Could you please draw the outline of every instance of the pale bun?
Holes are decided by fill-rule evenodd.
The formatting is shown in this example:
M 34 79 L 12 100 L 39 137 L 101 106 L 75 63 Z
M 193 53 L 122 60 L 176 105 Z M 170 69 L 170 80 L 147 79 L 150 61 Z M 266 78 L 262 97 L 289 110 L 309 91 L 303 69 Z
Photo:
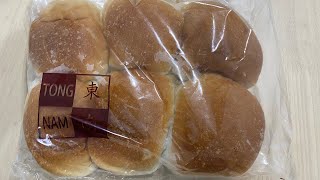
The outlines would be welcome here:
M 258 101 L 251 93 L 237 83 L 231 80 L 215 74 L 205 74 L 197 80 L 187 82 L 177 91 L 176 102 L 175 115 L 172 133 L 172 145 L 169 151 L 168 161 L 175 166 L 177 173 L 188 175 L 211 175 L 235 176 L 243 174 L 251 167 L 258 155 L 264 138 L 265 125 L 264 114 Z
M 86 0 L 56 0 L 51 3 L 41 12 L 40 13 L 39 19 L 42 21 L 48 21 L 50 22 L 58 20 L 76 20 L 90 18 L 95 21 L 99 23 L 101 22 L 100 19 L 100 12 L 97 6 L 90 2 Z
M 233 10 L 219 3 L 211 1 L 197 1 L 195 2 L 191 2 L 182 8 L 184 15 L 184 22 L 182 36 L 182 44 L 184 52 L 193 69 L 197 69 L 201 72 L 214 72 L 230 78 L 246 87 L 252 87 L 257 81 L 261 71 L 263 59 L 262 49 L 255 33 L 245 20 L 241 17 Z
M 99 168 L 106 170 L 119 175 L 140 175 L 149 174 L 153 172 L 158 168 L 161 155 L 163 151 L 166 137 L 168 132 L 169 120 L 173 115 L 173 105 L 174 85 L 172 77 L 163 75 L 149 74 L 139 70 L 130 70 L 126 71 L 115 72 L 111 73 L 110 102 L 110 108 L 108 123 L 108 139 L 96 138 L 88 138 L 88 148 L 91 159 Z
M 107 41 L 116 58 L 111 58 L 109 65 L 115 69 L 134 68 L 144 68 L 149 71 L 156 72 L 168 72 L 171 70 L 174 57 L 179 51 L 179 39 L 183 21 L 183 15 L 169 3 L 161 0 L 143 0 L 139 1 L 121 0 L 110 0 L 105 6 L 103 18 L 104 18 L 104 30 Z
M 56 139 L 46 138 L 39 138 L 38 129 L 38 113 L 39 101 L 40 85 L 36 85 L 32 90 L 28 96 L 28 98 L 24 115 L 23 127 L 26 143 L 33 156 L 40 166 L 47 171 L 55 175 L 64 176 L 85 176 L 95 171 L 96 167 L 92 162 L 88 153 L 86 144 L 87 142 L 87 138 L 60 138 Z M 62 116 L 71 117 L 71 108 L 61 107 L 46 107 L 40 109 L 40 114 L 44 114 L 48 116 Z M 54 135 L 60 135 L 64 137 L 70 137 L 74 136 L 74 132 L 72 122 L 70 118 L 68 118 L 68 122 L 69 128 L 62 131 L 60 130 L 42 130 L 51 133 Z M 76 95 L 75 99 L 81 99 L 83 98 Z M 76 83 L 82 86 L 85 90 L 85 86 L 80 83 Z M 79 104 L 87 103 L 82 100 L 82 103 L 78 102 Z
M 100 21 L 100 11 L 92 4 L 86 1 L 75 0 L 69 1 L 59 1 L 55 1 L 45 9 L 42 12 L 36 20 L 32 22 L 29 40 L 29 48 L 30 60 L 33 66 L 38 73 L 47 72 L 56 72 L 57 69 L 66 68 L 67 72 L 88 74 L 97 73 L 106 74 L 108 63 L 108 51 L 106 42 L 103 33 Z

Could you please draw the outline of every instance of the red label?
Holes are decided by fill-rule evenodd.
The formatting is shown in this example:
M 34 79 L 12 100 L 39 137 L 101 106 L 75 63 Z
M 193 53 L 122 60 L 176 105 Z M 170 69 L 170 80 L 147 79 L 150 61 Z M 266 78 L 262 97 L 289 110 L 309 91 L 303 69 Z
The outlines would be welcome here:
M 73 108 L 72 111 L 72 117 L 71 115 L 73 126 L 74 126 L 75 136 L 78 137 L 107 137 L 107 133 L 108 111 L 105 109 L 98 109 L 78 108 Z
M 44 73 L 42 81 L 39 100 L 38 119 L 39 138 L 43 139 L 46 138 L 79 138 L 88 137 L 107 138 L 107 132 L 108 118 L 110 99 L 110 85 L 111 77 L 107 75 L 68 74 Z
M 76 82 L 76 75 L 74 74 L 44 74 L 43 77 L 41 87 L 39 103 L 40 106 L 46 106 L 71 107 L 73 104 Z

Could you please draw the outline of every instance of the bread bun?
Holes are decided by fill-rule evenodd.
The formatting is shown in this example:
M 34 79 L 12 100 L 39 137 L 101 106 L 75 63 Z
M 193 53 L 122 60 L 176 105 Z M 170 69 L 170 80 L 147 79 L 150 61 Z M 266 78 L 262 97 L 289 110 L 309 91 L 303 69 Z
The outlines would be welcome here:
M 173 57 L 179 50 L 179 38 L 183 20 L 183 15 L 167 2 L 160 0 L 142 0 L 135 3 L 129 0 L 112 0 L 106 4 L 104 16 L 104 29 L 107 41 L 113 51 L 118 59 L 110 59 L 110 66 L 117 69 L 124 69 L 124 67 L 133 68 L 141 67 L 154 72 L 166 72 L 170 71 L 174 57 Z
M 169 119 L 173 114 L 173 102 L 174 88 L 173 79 L 169 76 L 155 75 L 150 75 L 138 70 L 131 70 L 129 71 L 114 72 L 111 74 L 110 105 L 110 109 L 108 123 L 109 139 L 93 138 L 88 138 L 88 148 L 91 159 L 99 168 L 106 170 L 119 175 L 138 175 L 149 174 L 155 171 L 159 165 L 159 160 L 164 147 L 165 139 L 167 135 Z
M 63 116 L 67 118 L 69 128 L 66 128 L 62 130 L 56 129 L 58 128 L 52 129 L 38 128 L 38 113 L 39 101 L 40 85 L 33 88 L 29 95 L 24 115 L 23 128 L 27 145 L 33 156 L 41 167 L 53 174 L 61 176 L 85 176 L 91 173 L 96 169 L 94 164 L 91 161 L 86 146 L 87 138 L 67 138 L 75 136 L 71 117 L 72 108 L 60 107 L 47 107 L 43 108 L 41 107 L 39 112 L 40 118 L 43 116 L 49 117 Z M 47 137 L 46 133 L 56 136 L 64 137 L 66 138 L 59 138 L 55 139 Z M 83 99 L 76 95 L 75 100 Z M 40 132 L 41 138 L 39 138 L 38 132 Z M 79 86 L 82 86 L 79 82 Z M 82 103 L 86 103 L 83 100 Z
M 48 5 L 44 11 L 40 12 L 39 20 L 46 22 L 50 22 L 58 20 L 76 20 L 89 18 L 99 23 L 101 23 L 100 18 L 100 12 L 97 7 L 97 6 L 90 2 L 86 0 L 55 0 L 54 2 Z
M 76 0 L 66 1 L 62 0 L 55 1 L 41 12 L 40 16 L 32 23 L 30 31 L 29 48 L 30 60 L 37 72 L 57 72 L 61 71 L 65 72 L 82 73 L 96 73 L 105 74 L 107 70 L 107 64 L 108 52 L 100 21 L 99 10 L 92 4 L 86 1 Z
M 260 150 L 264 136 L 265 124 L 263 112 L 259 103 L 253 95 L 243 87 L 232 81 L 219 75 L 211 74 L 205 74 L 195 82 L 189 81 L 179 88 L 176 98 L 176 102 L 175 117 L 173 126 L 171 151 L 168 158 L 170 162 L 176 166 L 178 172 L 182 174 L 215 175 L 234 176 L 243 174 L 251 167 L 257 156 Z
M 192 2 L 183 7 L 182 10 L 184 14 L 184 22 L 182 35 L 183 49 L 188 61 L 189 61 L 193 68 L 200 70 L 202 72 L 215 72 L 232 79 L 246 87 L 251 87 L 257 82 L 262 66 L 263 56 L 260 44 L 255 34 L 248 24 L 233 10 L 217 2 L 200 1 L 198 2 Z

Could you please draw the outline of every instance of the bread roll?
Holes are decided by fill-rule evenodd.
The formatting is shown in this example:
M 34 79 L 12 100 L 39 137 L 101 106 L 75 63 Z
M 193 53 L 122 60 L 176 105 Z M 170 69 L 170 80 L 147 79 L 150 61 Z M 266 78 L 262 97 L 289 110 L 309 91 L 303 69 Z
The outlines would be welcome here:
M 125 66 L 129 68 L 145 68 L 150 71 L 157 72 L 166 72 L 170 71 L 174 57 L 173 57 L 179 50 L 179 38 L 183 20 L 183 15 L 168 3 L 161 0 L 145 0 L 137 1 L 136 3 L 129 0 L 112 0 L 106 4 L 104 16 L 104 30 L 106 37 L 106 39 L 112 50 L 117 58 L 111 58 L 109 63 L 111 67 L 118 69 L 124 69 Z
M 100 12 L 95 5 L 86 0 L 55 0 L 54 3 L 49 4 L 44 11 L 40 12 L 40 17 L 39 17 L 41 21 L 50 22 L 58 20 L 76 20 L 89 18 L 99 23 L 101 23 L 100 18 Z
M 205 74 L 196 81 L 189 81 L 179 88 L 176 99 L 176 104 L 175 117 L 173 126 L 171 151 L 169 154 L 169 161 L 176 166 L 178 172 L 182 174 L 215 175 L 234 176 L 243 174 L 249 169 L 255 160 L 260 150 L 264 136 L 265 124 L 263 112 L 258 101 L 251 93 L 241 86 L 230 80 L 219 75 L 211 74 Z
M 254 32 L 246 22 L 233 10 L 217 2 L 200 1 L 198 2 L 192 2 L 183 7 L 184 21 L 182 36 L 183 48 L 185 54 L 192 67 L 201 71 L 202 72 L 215 72 L 232 79 L 246 87 L 251 87 L 257 82 L 262 66 L 263 56 L 260 44 Z
M 78 0 L 65 1 L 63 0 L 55 1 L 45 9 L 42 12 L 38 18 L 32 23 L 30 31 L 29 48 L 30 60 L 37 72 L 60 72 L 87 73 L 91 74 L 96 73 L 105 74 L 107 70 L 107 64 L 108 52 L 100 21 L 100 12 L 94 5 L 86 1 Z
M 67 138 L 75 136 L 71 118 L 71 114 L 72 108 L 64 107 L 41 107 L 39 112 L 40 124 L 42 115 L 48 117 L 67 117 L 67 123 L 69 128 L 59 129 L 58 128 L 48 129 L 43 128 L 41 129 L 38 128 L 38 113 L 39 101 L 40 85 L 38 85 L 30 92 L 26 106 L 23 125 L 24 132 L 27 145 L 33 156 L 41 167 L 53 174 L 61 176 L 85 176 L 91 173 L 96 169 L 94 164 L 91 161 L 86 146 L 87 138 Z M 77 103 L 80 104 L 88 103 L 82 100 L 83 98 L 76 95 L 75 97 L 75 101 L 82 101 L 82 103 Z M 66 137 L 56 139 L 45 137 L 47 133 L 53 136 Z M 84 90 L 87 89 L 81 83 L 77 82 Z M 40 131 L 41 138 L 37 135 Z
M 88 146 L 90 157 L 97 166 L 103 169 L 119 175 L 138 175 L 149 174 L 153 172 L 158 168 L 160 159 L 168 129 L 169 120 L 173 114 L 173 103 L 174 87 L 173 80 L 170 76 L 154 75 L 148 75 L 141 71 L 135 70 L 129 70 L 131 71 L 113 72 L 111 75 L 111 85 L 110 93 L 111 97 L 110 104 L 110 109 L 108 123 L 109 139 L 93 138 L 88 138 Z

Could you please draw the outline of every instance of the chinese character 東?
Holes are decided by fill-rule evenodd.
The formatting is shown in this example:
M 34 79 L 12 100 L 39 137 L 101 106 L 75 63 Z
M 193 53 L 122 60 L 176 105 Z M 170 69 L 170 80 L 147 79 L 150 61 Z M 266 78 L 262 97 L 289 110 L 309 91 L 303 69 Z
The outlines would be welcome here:
M 94 84 L 91 80 L 91 84 L 87 87 L 88 94 L 85 96 L 83 97 L 87 97 L 90 96 L 90 101 L 94 95 L 96 97 L 98 98 L 100 97 L 96 94 L 98 89 L 98 85 L 97 87 L 96 84 Z

